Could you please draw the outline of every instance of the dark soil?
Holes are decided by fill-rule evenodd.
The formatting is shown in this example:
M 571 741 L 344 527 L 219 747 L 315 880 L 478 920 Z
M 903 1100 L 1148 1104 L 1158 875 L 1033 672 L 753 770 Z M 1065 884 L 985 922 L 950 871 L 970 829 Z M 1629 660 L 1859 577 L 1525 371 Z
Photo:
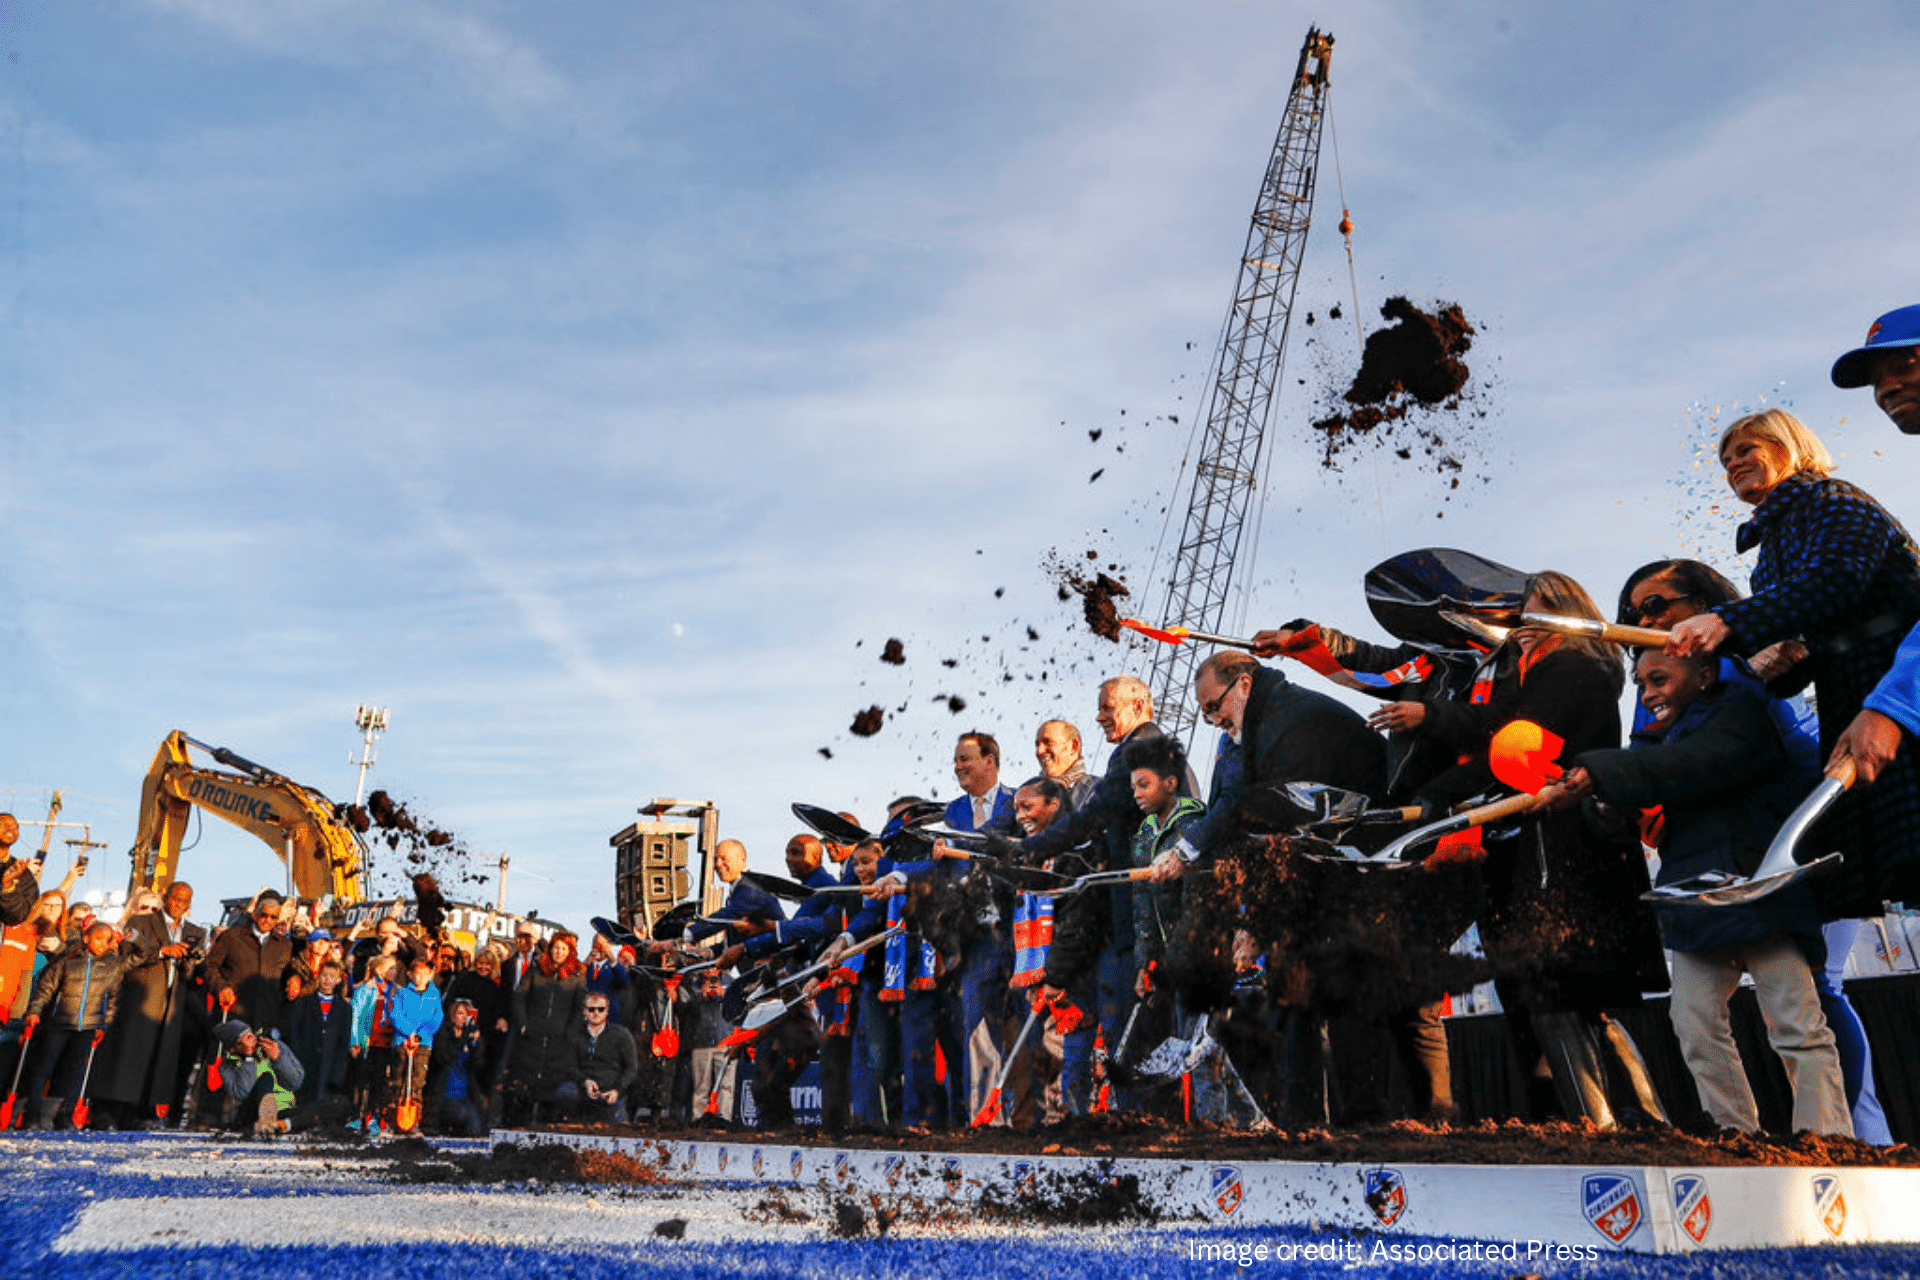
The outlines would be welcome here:
M 871 737 L 879 732 L 884 722 L 884 710 L 877 704 L 856 713 L 850 727 L 850 733 L 860 737 Z
M 880 658 L 881 662 L 893 665 L 904 665 L 906 660 L 903 643 L 899 638 L 891 638 L 886 641 Z
M 1070 600 L 1075 594 L 1081 598 L 1084 617 L 1088 628 L 1102 638 L 1116 642 L 1120 639 L 1119 612 L 1115 600 L 1132 594 L 1124 582 L 1104 572 L 1082 568 L 1053 551 L 1043 559 L 1043 568 L 1055 583 L 1061 600 Z M 1087 551 L 1087 560 L 1098 561 L 1098 551 Z
M 1563 1122 L 1533 1124 L 1485 1121 L 1467 1128 L 1433 1127 L 1410 1121 L 1331 1131 L 1321 1129 L 1257 1134 L 1146 1117 L 1099 1114 L 1031 1130 L 991 1128 L 929 1133 L 857 1130 L 831 1138 L 812 1125 L 780 1129 L 776 1141 L 797 1146 L 916 1152 L 942 1151 L 1007 1155 L 1126 1156 L 1198 1161 L 1257 1160 L 1312 1162 L 1695 1166 L 1920 1167 L 1920 1150 L 1910 1146 L 1877 1147 L 1850 1139 L 1800 1136 L 1736 1135 L 1706 1139 L 1663 1126 L 1603 1132 Z M 600 1129 L 603 1133 L 708 1142 L 729 1140 L 729 1131 L 704 1126 L 681 1129 Z M 761 1130 L 737 1129 L 730 1136 L 749 1142 L 772 1136 Z M 1082 1193 L 1095 1191 L 1078 1177 L 1054 1180 Z M 1122 1187 L 1098 1195 L 1124 1203 L 1129 1192 Z
M 418 886 L 419 876 L 426 875 L 436 897 L 439 892 L 438 881 L 458 887 L 486 888 L 491 882 L 488 868 L 476 865 L 463 841 L 458 836 L 416 817 L 408 807 L 382 788 L 371 793 L 365 806 L 347 806 L 345 820 L 363 835 L 378 830 L 371 840 L 404 855 L 401 872 Z
M 355 1154 L 332 1149 L 307 1151 L 332 1166 L 336 1160 L 353 1160 L 358 1165 L 382 1160 L 390 1164 L 384 1180 L 400 1183 L 487 1185 L 534 1182 L 621 1185 L 656 1185 L 668 1181 L 654 1165 L 620 1153 L 545 1144 L 519 1145 L 502 1143 L 485 1153 L 457 1153 L 440 1150 L 425 1140 L 416 1138 L 360 1148 Z
M 1400 295 L 1384 302 L 1380 313 L 1390 323 L 1366 337 L 1359 369 L 1339 399 L 1346 406 L 1312 423 L 1322 437 L 1324 466 L 1335 468 L 1346 446 L 1388 424 L 1397 423 L 1416 410 L 1458 409 L 1472 373 L 1461 357 L 1471 349 L 1475 329 L 1457 303 L 1438 303 L 1430 314 Z M 1437 429 L 1429 426 L 1414 432 L 1415 442 L 1402 441 L 1396 456 L 1410 460 L 1417 445 L 1440 469 L 1459 472 L 1464 466 Z

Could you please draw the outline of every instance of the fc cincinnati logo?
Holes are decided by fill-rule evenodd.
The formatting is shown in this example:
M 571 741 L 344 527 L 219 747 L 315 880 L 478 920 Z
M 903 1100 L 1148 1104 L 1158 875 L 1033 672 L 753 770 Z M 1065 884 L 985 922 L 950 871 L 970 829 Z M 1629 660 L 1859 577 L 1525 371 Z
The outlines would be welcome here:
M 802 1175 L 804 1160 L 804 1154 L 802 1150 L 797 1149 L 792 1151 L 789 1162 L 791 1175 L 797 1179 Z
M 762 1149 L 754 1148 L 751 1155 L 751 1168 L 755 1176 L 762 1176 L 764 1169 L 764 1153 Z
M 724 1172 L 728 1166 L 730 1154 L 729 1148 L 722 1146 L 717 1149 L 716 1157 L 717 1171 Z
M 1037 1174 L 1033 1163 L 1026 1161 L 1014 1162 L 1011 1168 L 1011 1182 L 1016 1194 L 1027 1196 L 1034 1194 Z
M 1583 1183 L 1583 1211 L 1590 1223 L 1605 1237 L 1615 1244 L 1625 1243 L 1641 1222 L 1642 1210 L 1638 1189 L 1630 1178 L 1612 1174 L 1587 1175 Z
M 1241 1204 L 1244 1196 L 1244 1189 L 1241 1171 L 1234 1166 L 1220 1166 L 1213 1169 L 1210 1176 L 1210 1189 L 1213 1202 L 1223 1215 L 1232 1215 Z
M 698 1148 L 697 1144 L 689 1144 L 683 1156 L 682 1169 L 691 1170 L 696 1164 Z
M 1839 1181 L 1835 1176 L 1820 1176 L 1813 1179 L 1812 1186 L 1816 1212 L 1823 1226 L 1832 1237 L 1838 1239 L 1844 1230 L 1846 1218 L 1846 1207 Z
M 958 1157 L 949 1156 L 944 1159 L 942 1177 L 949 1195 L 958 1189 L 962 1180 L 961 1162 Z
M 835 1154 L 834 1165 L 834 1175 L 839 1180 L 844 1181 L 850 1173 L 850 1155 L 846 1152 L 839 1152 Z
M 1697 1244 L 1704 1244 L 1711 1226 L 1712 1212 L 1706 1182 L 1703 1177 L 1690 1175 L 1674 1179 L 1671 1186 L 1675 1216 L 1684 1232 Z
M 890 1187 L 897 1186 L 902 1175 L 904 1167 L 904 1157 L 898 1155 L 888 1156 L 884 1164 L 885 1180 Z
M 1403 1177 L 1399 1172 L 1387 1169 L 1368 1171 L 1365 1176 L 1365 1201 L 1383 1226 L 1391 1226 L 1401 1217 L 1406 1207 L 1406 1193 Z

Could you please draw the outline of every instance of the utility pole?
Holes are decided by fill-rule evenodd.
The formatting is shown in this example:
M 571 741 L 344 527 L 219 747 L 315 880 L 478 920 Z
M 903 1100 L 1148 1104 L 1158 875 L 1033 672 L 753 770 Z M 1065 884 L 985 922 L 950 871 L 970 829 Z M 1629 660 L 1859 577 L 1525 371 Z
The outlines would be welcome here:
M 389 723 L 389 709 L 382 707 L 376 708 L 364 704 L 357 707 L 355 724 L 364 732 L 362 756 L 357 762 L 350 752 L 349 763 L 358 767 L 358 777 L 354 801 L 355 807 L 364 804 L 366 772 L 378 760 L 374 747 L 376 737 L 387 730 Z

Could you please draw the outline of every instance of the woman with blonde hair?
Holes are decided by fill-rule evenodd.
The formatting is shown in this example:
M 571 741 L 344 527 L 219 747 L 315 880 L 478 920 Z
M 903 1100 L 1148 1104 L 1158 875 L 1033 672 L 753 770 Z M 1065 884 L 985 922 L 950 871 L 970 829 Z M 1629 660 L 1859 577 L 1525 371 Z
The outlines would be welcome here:
M 1769 691 L 1783 695 L 1814 685 L 1822 751 L 1829 752 L 1892 664 L 1902 639 L 1920 620 L 1920 551 L 1902 525 L 1859 487 L 1832 477 L 1833 459 L 1811 430 L 1786 410 L 1772 409 L 1735 420 L 1721 436 L 1720 457 L 1735 495 L 1755 509 L 1736 536 L 1739 551 L 1759 549 L 1748 598 L 1717 605 L 1674 626 L 1667 649 L 1680 657 L 1713 651 L 1748 656 L 1783 640 L 1799 638 L 1808 648 L 1808 657 L 1769 683 Z M 1814 881 L 1824 919 L 1879 915 L 1884 899 L 1920 900 L 1920 752 L 1901 751 L 1873 783 L 1843 796 L 1817 831 L 1822 852 L 1837 847 L 1847 855 L 1840 869 Z

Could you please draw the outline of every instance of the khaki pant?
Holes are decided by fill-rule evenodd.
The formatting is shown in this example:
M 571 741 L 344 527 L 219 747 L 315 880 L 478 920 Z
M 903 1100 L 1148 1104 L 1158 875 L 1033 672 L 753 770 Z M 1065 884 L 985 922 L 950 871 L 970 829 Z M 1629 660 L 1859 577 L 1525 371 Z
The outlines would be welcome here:
M 1760 1129 L 1758 1112 L 1731 1030 L 1728 1004 L 1743 971 L 1751 975 L 1771 1045 L 1781 1059 L 1793 1091 L 1793 1130 L 1853 1137 L 1835 1038 L 1822 1013 L 1810 967 L 1801 950 L 1783 935 L 1702 952 L 1673 952 L 1671 1020 L 1708 1114 L 1721 1126 L 1750 1132 Z

